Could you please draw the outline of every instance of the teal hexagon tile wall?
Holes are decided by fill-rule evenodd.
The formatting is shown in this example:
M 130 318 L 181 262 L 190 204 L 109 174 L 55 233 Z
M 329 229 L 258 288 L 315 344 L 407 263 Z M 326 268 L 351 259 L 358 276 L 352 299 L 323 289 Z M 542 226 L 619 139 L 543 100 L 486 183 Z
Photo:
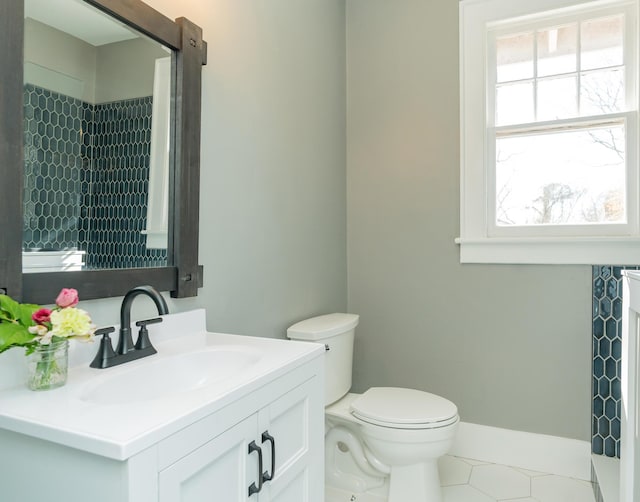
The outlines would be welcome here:
M 146 249 L 146 238 L 142 231 L 146 228 L 147 204 L 151 140 L 152 97 L 139 98 L 96 105 L 89 140 L 92 146 L 91 197 L 88 219 L 91 223 L 87 233 L 87 241 L 82 243 L 87 252 L 87 264 L 93 268 L 129 268 L 166 265 L 166 249 Z
M 87 252 L 86 261 L 87 268 L 129 268 L 166 265 L 166 250 L 146 249 L 143 231 L 146 225 L 147 191 L 149 168 L 152 97 L 146 97 L 94 105 L 26 83 L 24 90 L 25 127 L 24 132 L 25 181 L 24 248 L 60 249 L 78 248 Z
M 637 270 L 636 266 L 620 266 L 598 265 L 592 267 L 592 289 L 593 293 L 592 304 L 593 363 L 592 392 L 592 452 L 598 454 L 603 454 L 610 457 L 619 457 L 620 451 L 621 385 L 620 381 L 621 365 L 622 305 L 622 270 L 628 269 Z
M 77 246 L 80 214 L 82 165 L 81 146 L 81 127 L 85 104 L 81 101 L 28 84 L 24 87 L 24 166 L 25 170 L 23 246 L 29 249 L 38 248 L 69 249 Z

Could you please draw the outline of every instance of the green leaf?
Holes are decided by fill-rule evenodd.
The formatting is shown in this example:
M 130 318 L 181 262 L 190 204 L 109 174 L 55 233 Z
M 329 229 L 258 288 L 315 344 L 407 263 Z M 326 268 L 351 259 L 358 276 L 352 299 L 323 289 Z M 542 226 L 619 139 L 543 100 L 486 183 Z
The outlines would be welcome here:
M 32 319 L 33 313 L 41 308 L 39 305 L 31 304 L 20 304 L 7 295 L 0 295 L 0 321 L 7 321 L 11 322 L 18 321 L 23 326 L 27 327 L 32 326 L 35 324 Z
M 39 305 L 31 304 L 19 304 L 19 316 L 18 318 L 21 325 L 27 327 L 35 325 L 35 323 L 32 319 L 32 314 L 41 308 Z
M 27 328 L 18 324 L 8 323 L 0 323 L 0 353 L 5 351 L 14 346 L 28 346 L 34 338 L 33 334 L 29 333 Z
M 0 309 L 5 312 L 3 318 L 10 320 L 16 320 L 20 318 L 20 304 L 7 295 L 0 295 Z

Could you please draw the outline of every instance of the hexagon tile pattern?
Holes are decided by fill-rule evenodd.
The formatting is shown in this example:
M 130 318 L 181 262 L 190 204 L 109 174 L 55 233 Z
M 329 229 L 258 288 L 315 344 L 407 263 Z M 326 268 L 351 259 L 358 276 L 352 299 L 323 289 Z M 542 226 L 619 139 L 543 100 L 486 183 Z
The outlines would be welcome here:
M 86 264 L 88 268 L 129 268 L 166 265 L 166 249 L 146 249 L 146 237 L 140 232 L 146 227 L 147 193 L 149 169 L 152 97 L 146 97 L 95 105 L 26 83 L 24 90 L 25 129 L 24 133 L 25 183 L 24 248 L 78 249 L 87 251 Z
M 603 454 L 609 457 L 620 457 L 621 386 L 620 378 L 621 372 L 622 295 L 622 270 L 629 269 L 637 270 L 638 267 L 605 266 L 600 265 L 592 267 L 593 291 L 592 318 L 593 347 L 592 412 L 592 452 L 598 454 Z
M 92 150 L 91 190 L 88 219 L 89 225 L 84 235 L 88 238 L 83 244 L 87 252 L 87 265 L 92 268 L 129 268 L 166 265 L 166 249 L 146 249 L 146 238 L 142 231 L 146 228 L 147 202 L 151 141 L 151 125 L 152 97 L 144 97 L 95 105 L 90 128 L 85 136 L 85 144 L 90 142 Z
M 48 248 L 63 249 L 76 247 L 78 243 L 78 230 L 80 215 L 80 197 L 82 161 L 81 152 L 81 125 L 86 103 L 27 83 L 24 88 L 24 166 L 25 170 L 23 247 L 28 248 Z
M 486 463 L 482 461 L 450 456 L 445 456 L 438 461 L 442 490 L 443 502 L 562 502 L 566 501 L 585 502 L 595 502 L 592 483 L 582 480 L 575 479 L 503 465 Z M 360 500 L 359 496 L 351 500 Z M 338 500 L 349 500 L 345 497 Z

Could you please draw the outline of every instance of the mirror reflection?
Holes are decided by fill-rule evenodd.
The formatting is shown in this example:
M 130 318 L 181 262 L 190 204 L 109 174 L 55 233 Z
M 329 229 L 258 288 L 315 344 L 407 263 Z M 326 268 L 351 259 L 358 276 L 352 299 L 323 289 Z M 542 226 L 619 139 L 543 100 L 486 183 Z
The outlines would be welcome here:
M 171 51 L 79 0 L 25 0 L 24 91 L 24 203 L 23 272 L 154 267 L 167 266 L 167 230 L 170 136 Z

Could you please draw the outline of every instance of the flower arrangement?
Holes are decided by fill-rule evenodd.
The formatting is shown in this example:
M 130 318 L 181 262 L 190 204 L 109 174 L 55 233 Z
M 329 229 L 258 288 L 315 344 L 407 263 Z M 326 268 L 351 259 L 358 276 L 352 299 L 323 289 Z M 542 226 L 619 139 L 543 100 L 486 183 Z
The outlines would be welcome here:
M 45 390 L 57 388 L 65 384 L 67 379 L 68 357 L 68 340 L 73 338 L 83 341 L 92 340 L 95 328 L 88 313 L 76 307 L 79 301 L 78 292 L 74 289 L 63 288 L 56 299 L 54 308 L 50 309 L 32 304 L 21 304 L 6 295 L 0 295 L 0 353 L 14 347 L 25 347 L 27 356 L 27 386 L 32 390 Z
M 14 347 L 25 347 L 27 355 L 33 353 L 36 348 L 49 345 L 53 342 L 57 342 L 74 338 L 83 341 L 92 341 L 95 328 L 88 313 L 76 307 L 79 301 L 78 292 L 74 289 L 63 288 L 58 296 L 53 309 L 44 308 L 38 305 L 17 302 L 6 295 L 0 295 L 0 353 Z

